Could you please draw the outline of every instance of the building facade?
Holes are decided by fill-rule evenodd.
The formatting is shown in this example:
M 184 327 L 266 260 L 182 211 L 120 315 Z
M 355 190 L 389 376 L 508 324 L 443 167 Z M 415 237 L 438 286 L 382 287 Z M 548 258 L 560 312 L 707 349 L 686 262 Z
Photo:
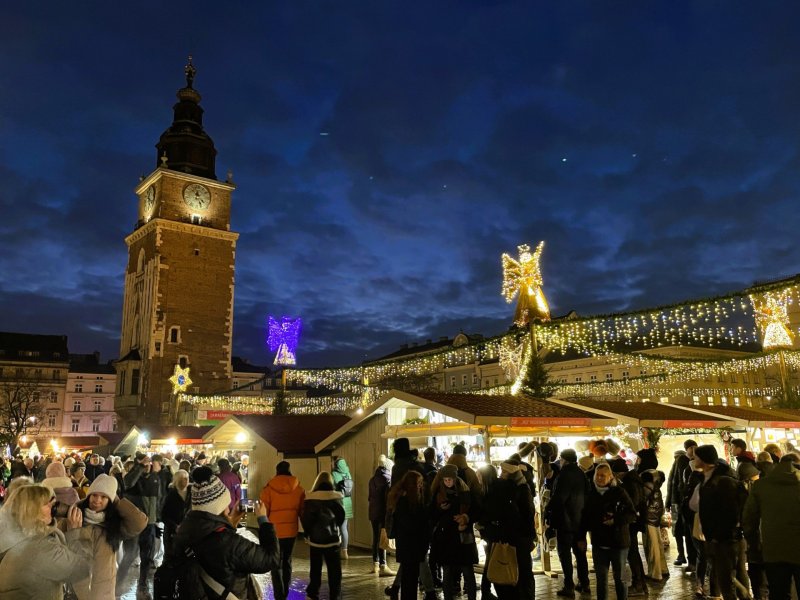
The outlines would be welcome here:
M 69 373 L 67 378 L 61 432 L 63 436 L 76 436 L 106 432 L 118 431 L 118 420 L 114 407 L 114 399 L 117 375 L 114 368 L 110 363 L 102 364 L 97 354 L 71 356 Z
M 178 419 L 178 405 L 169 380 L 177 365 L 189 369 L 192 383 L 187 392 L 209 394 L 232 388 L 231 347 L 233 323 L 234 267 L 237 233 L 230 231 L 231 195 L 235 187 L 230 181 L 221 182 L 216 179 L 214 144 L 203 128 L 199 93 L 193 89 L 194 68 L 191 64 L 186 67 L 187 85 L 178 91 L 173 123 L 162 135 L 157 146 L 156 169 L 141 181 L 135 191 L 138 203 L 138 218 L 134 232 L 125 239 L 128 250 L 128 262 L 125 275 L 120 357 L 116 364 L 117 375 L 115 407 L 126 426 L 135 423 L 175 423 Z

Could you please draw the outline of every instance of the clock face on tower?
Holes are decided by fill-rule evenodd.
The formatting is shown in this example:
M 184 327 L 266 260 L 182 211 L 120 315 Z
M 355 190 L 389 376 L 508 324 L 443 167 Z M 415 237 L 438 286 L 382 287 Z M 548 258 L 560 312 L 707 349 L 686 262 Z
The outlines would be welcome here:
M 191 208 L 198 210 L 206 209 L 210 205 L 211 199 L 209 190 L 204 185 L 193 183 L 188 185 L 187 185 L 183 192 L 183 197 L 186 204 Z
M 152 212 L 155 203 L 156 195 L 155 185 L 150 185 L 145 193 L 144 210 L 145 214 L 148 215 Z

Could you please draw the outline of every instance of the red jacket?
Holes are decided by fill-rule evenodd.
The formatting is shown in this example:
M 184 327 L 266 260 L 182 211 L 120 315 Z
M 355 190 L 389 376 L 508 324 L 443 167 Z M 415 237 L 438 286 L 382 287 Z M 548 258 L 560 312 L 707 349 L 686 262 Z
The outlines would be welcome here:
M 298 535 L 298 519 L 301 513 L 305 495 L 304 489 L 300 486 L 297 478 L 289 475 L 276 475 L 263 489 L 260 495 L 261 502 L 265 505 L 269 521 L 275 525 L 276 534 L 278 538 L 292 538 Z

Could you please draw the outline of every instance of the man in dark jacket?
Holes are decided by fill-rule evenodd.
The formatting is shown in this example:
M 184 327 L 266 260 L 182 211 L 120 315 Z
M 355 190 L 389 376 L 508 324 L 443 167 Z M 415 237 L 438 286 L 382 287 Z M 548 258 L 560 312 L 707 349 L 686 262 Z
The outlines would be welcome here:
M 628 562 L 631 569 L 631 585 L 628 592 L 628 596 L 644 596 L 648 593 L 643 562 L 639 550 L 638 535 L 646 525 L 647 504 L 644 495 L 644 483 L 638 473 L 634 470 L 629 470 L 624 462 L 615 461 L 611 464 L 612 472 L 619 481 L 619 485 L 629 496 L 636 512 L 634 519 L 629 525 L 630 543 L 628 554 Z
M 386 565 L 386 551 L 379 546 L 381 529 L 385 527 L 387 499 L 391 481 L 391 475 L 385 464 L 380 463 L 373 476 L 369 481 L 368 504 L 369 518 L 372 525 L 373 539 L 372 546 L 373 562 L 372 573 L 379 572 L 383 575 L 395 575 Z
M 411 453 L 410 443 L 408 438 L 398 438 L 393 442 L 394 458 L 394 463 L 391 473 L 391 485 L 395 485 L 409 470 L 414 470 L 420 473 L 424 479 L 425 474 L 419 462 L 415 459 Z
M 691 572 L 696 562 L 696 553 L 691 538 L 691 524 L 687 525 L 684 520 L 681 509 L 683 504 L 685 489 L 684 476 L 694 455 L 694 450 L 697 446 L 696 442 L 690 439 L 684 442 L 683 449 L 675 452 L 674 461 L 669 473 L 667 483 L 667 495 L 664 509 L 670 511 L 673 524 L 673 533 L 678 551 L 678 556 L 673 564 L 679 566 L 688 562 L 687 572 Z
M 761 537 L 763 558 L 769 587 L 769 598 L 777 600 L 789 600 L 792 578 L 799 598 L 800 596 L 800 554 L 795 547 L 800 536 L 800 471 L 792 463 L 794 459 L 791 454 L 786 454 L 772 470 L 769 476 L 761 479 L 755 483 L 745 505 L 743 524 L 748 539 Z
M 743 550 L 743 534 L 740 524 L 747 493 L 741 483 L 733 477 L 729 466 L 718 462 L 718 454 L 713 445 L 703 445 L 695 449 L 695 466 L 703 472 L 704 480 L 699 486 L 699 514 L 705 541 L 706 552 L 712 568 L 712 575 L 715 579 L 724 600 L 736 600 L 736 586 L 734 574 L 737 570 L 737 562 Z
M 557 592 L 558 596 L 573 598 L 576 590 L 589 594 L 589 574 L 586 553 L 586 544 L 585 531 L 581 530 L 582 515 L 588 486 L 588 480 L 578 465 L 576 452 L 571 449 L 565 449 L 560 454 L 562 466 L 555 483 L 553 492 L 547 508 L 547 520 L 557 533 L 557 551 L 564 575 L 564 584 L 562 589 Z M 572 552 L 576 558 L 579 584 L 575 587 L 572 565 Z
M 90 457 L 86 468 L 85 475 L 89 482 L 93 482 L 96 477 L 100 474 L 104 473 L 103 467 L 100 464 L 100 458 L 98 454 L 92 454 Z
M 143 453 L 137 453 L 136 462 L 130 472 L 124 476 L 125 497 L 148 516 L 148 524 L 138 537 L 140 560 L 139 589 L 144 590 L 148 588 L 147 580 L 153 557 L 159 508 L 159 496 L 161 488 L 160 478 L 158 474 L 153 472 L 151 458 Z M 132 541 L 123 546 L 124 552 L 117 576 L 118 584 L 124 581 L 134 558 Z
M 229 506 L 231 500 L 229 491 L 208 467 L 201 467 L 194 470 L 195 483 L 192 488 L 192 508 L 179 526 L 174 539 L 174 556 L 182 556 L 187 549 L 192 549 L 202 570 L 201 581 L 193 582 L 198 586 L 191 597 L 200 599 L 226 597 L 229 592 L 242 599 L 247 598 L 247 580 L 250 573 L 268 573 L 279 566 L 278 542 L 273 524 L 268 521 L 265 507 L 259 503 L 255 506 L 259 529 L 259 545 L 237 533 L 238 522 L 243 515 L 237 510 L 231 513 Z

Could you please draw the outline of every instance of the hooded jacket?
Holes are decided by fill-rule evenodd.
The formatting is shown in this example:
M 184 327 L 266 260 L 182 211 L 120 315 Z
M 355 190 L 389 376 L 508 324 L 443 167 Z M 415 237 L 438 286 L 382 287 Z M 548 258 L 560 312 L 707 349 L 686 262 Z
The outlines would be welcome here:
M 700 483 L 699 498 L 699 513 L 703 534 L 707 541 L 728 542 L 740 539 L 740 524 L 744 506 L 747 496 L 744 486 L 738 481 L 728 465 L 720 463 L 716 465 L 710 478 Z
M 795 545 L 800 537 L 800 471 L 790 463 L 777 463 L 768 477 L 756 481 L 745 504 L 743 520 L 743 525 L 747 539 L 752 539 L 760 533 L 764 563 L 785 562 L 800 566 L 800 556 Z
M 643 493 L 647 509 L 646 521 L 647 525 L 660 527 L 661 517 L 664 513 L 664 501 L 661 492 L 661 487 L 664 481 L 664 476 L 663 472 L 653 469 L 638 472 L 643 484 Z
M 669 508 L 674 504 L 681 505 L 683 500 L 684 487 L 683 482 L 683 474 L 685 470 L 689 465 L 690 460 L 685 450 L 676 450 L 674 454 L 674 461 L 668 475 L 667 486 L 666 507 Z
M 340 482 L 344 479 L 352 479 L 349 468 L 344 458 L 338 458 L 331 473 L 333 479 L 334 489 L 338 491 Z M 345 518 L 350 520 L 353 516 L 353 502 L 352 497 L 346 497 L 342 494 L 343 505 L 345 512 Z
M 596 486 L 593 482 L 587 496 L 583 516 L 583 529 L 590 532 L 592 545 L 597 547 L 617 549 L 630 548 L 630 523 L 634 522 L 636 515 L 635 507 L 627 494 L 619 485 L 613 484 L 601 495 Z M 605 520 L 611 520 L 611 524 L 604 524 Z
M 301 520 L 309 545 L 321 548 L 339 547 L 341 543 L 340 532 L 345 519 L 345 513 L 342 501 L 342 494 L 336 491 L 320 489 L 307 494 L 301 514 Z
M 296 476 L 280 474 L 272 478 L 262 490 L 259 498 L 266 508 L 269 520 L 275 525 L 276 533 L 279 539 L 296 537 L 298 533 L 298 521 L 305 499 L 305 492 Z
M 585 499 L 590 485 L 584 473 L 577 463 L 566 463 L 562 468 L 555 482 L 550 501 L 546 509 L 549 522 L 555 529 L 565 532 L 579 532 L 581 525 L 581 518 L 584 508 Z
M 80 530 L 70 530 L 66 535 L 54 527 L 49 528 L 46 533 L 26 536 L 16 527 L 3 521 L 0 525 L 0 597 L 4 600 L 63 600 L 63 582 L 75 582 L 85 578 L 89 572 L 90 547 L 80 539 Z
M 173 555 L 181 556 L 188 547 L 193 550 L 200 565 L 207 573 L 221 585 L 230 586 L 230 591 L 242 599 L 247 597 L 247 580 L 250 573 L 266 573 L 280 566 L 278 544 L 273 525 L 265 520 L 259 519 L 259 545 L 253 542 L 238 533 L 225 517 L 194 509 L 188 513 L 178 528 L 174 541 Z
M 369 494 L 368 498 L 369 504 L 369 517 L 370 521 L 377 521 L 384 522 L 386 517 L 387 501 L 388 492 L 390 488 L 391 478 L 390 472 L 386 467 L 381 465 L 376 470 L 369 482 Z

